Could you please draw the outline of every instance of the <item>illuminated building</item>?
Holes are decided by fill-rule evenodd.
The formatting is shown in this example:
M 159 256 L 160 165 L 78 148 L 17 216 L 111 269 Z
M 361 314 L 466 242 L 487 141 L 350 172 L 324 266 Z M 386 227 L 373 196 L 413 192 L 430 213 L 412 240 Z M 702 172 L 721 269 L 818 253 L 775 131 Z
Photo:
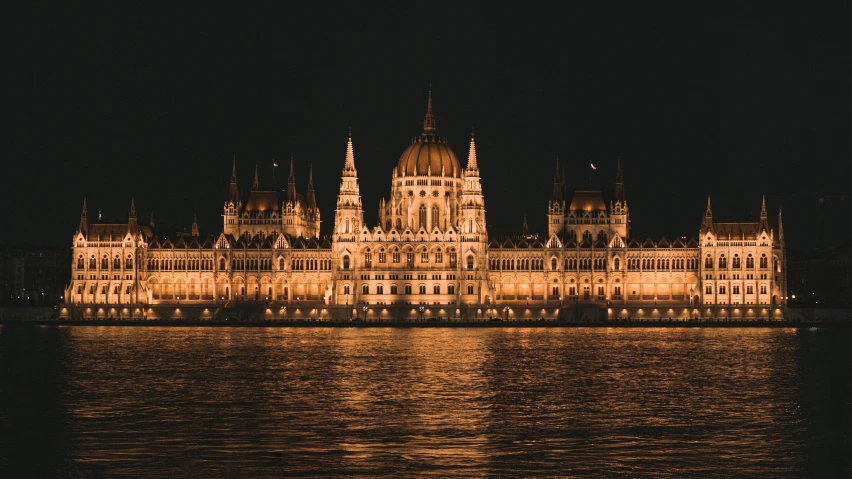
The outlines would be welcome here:
M 379 203 L 378 225 L 365 225 L 351 132 L 347 143 L 332 233 L 322 236 L 311 173 L 306 196 L 297 193 L 292 163 L 286 192 L 261 189 L 258 174 L 245 200 L 240 194 L 234 165 L 223 213 L 223 230 L 217 237 L 199 238 L 197 223 L 190 233 L 173 238 L 160 237 L 151 226 L 138 225 L 133 202 L 127 223 L 88 222 L 85 204 L 74 240 L 72 280 L 66 295 L 68 303 L 155 305 L 224 303 L 229 307 L 254 303 L 277 310 L 319 307 L 338 317 L 365 314 L 375 317 L 448 316 L 553 316 L 579 313 L 579 308 L 607 308 L 610 317 L 721 316 L 768 316 L 770 307 L 786 303 L 784 240 L 780 212 L 772 224 L 763 203 L 759 219 L 748 222 L 721 222 L 713 218 L 709 201 L 696 238 L 637 238 L 631 234 L 629 212 L 620 160 L 612 198 L 606 201 L 602 190 L 576 190 L 568 197 L 564 173 L 557 167 L 552 198 L 547 209 L 548 233 L 489 237 L 475 141 L 472 134 L 465 168 L 445 140 L 438 136 L 430 90 L 422 133 L 413 139 L 392 170 L 390 194 Z

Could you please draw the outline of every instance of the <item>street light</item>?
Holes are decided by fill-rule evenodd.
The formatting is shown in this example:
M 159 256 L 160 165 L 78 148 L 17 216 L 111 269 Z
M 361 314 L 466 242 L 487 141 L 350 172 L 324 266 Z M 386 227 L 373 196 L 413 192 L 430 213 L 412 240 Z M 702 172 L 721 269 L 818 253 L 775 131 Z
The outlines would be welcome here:
M 423 316 L 425 309 L 426 308 L 422 305 L 420 306 L 419 307 L 420 318 L 421 322 L 423 320 Z
M 368 306 L 365 304 L 362 308 L 362 309 L 364 313 L 364 321 L 368 320 L 367 319 Z

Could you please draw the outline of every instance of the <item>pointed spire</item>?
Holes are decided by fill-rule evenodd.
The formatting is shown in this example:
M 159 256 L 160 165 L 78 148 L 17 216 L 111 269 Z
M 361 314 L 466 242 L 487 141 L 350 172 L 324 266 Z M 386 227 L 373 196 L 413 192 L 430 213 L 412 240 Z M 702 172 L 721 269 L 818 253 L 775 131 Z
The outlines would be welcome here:
M 474 170 L 478 170 L 478 166 L 477 162 L 476 151 L 474 136 L 474 132 L 472 129 L 471 133 L 471 137 L 469 151 L 469 156 L 468 160 L 467 169 L 470 171 Z
M 762 195 L 762 202 L 760 214 L 761 217 L 767 217 L 767 211 L 766 206 L 765 195 Z
M 427 109 L 423 124 L 424 128 L 424 134 L 434 134 L 436 128 L 436 124 L 433 111 L 432 102 L 432 91 L 431 78 L 429 81 L 428 99 L 427 102 Z
M 155 227 L 154 214 L 153 210 L 150 215 L 150 219 L 149 224 L 150 227 L 153 228 Z
M 614 196 L 616 201 L 624 202 L 626 198 L 625 197 L 623 182 L 623 173 L 620 159 L 620 155 L 617 160 L 617 171 L 615 183 L 615 192 Z
M 235 153 L 233 156 L 231 183 L 235 183 L 237 182 L 236 167 L 236 156 Z
M 87 201 L 84 195 L 83 205 L 80 216 L 79 231 L 85 235 L 87 235 L 88 226 L 87 215 Z
M 523 217 L 522 232 L 525 234 L 529 233 L 529 229 L 527 219 L 527 215 L 525 211 Z
M 779 240 L 783 241 L 784 235 L 782 217 L 782 210 L 779 206 L 778 213 L 778 226 Z
M 557 156 L 556 161 L 556 169 L 554 177 L 553 189 L 552 200 L 558 207 L 563 201 L 563 191 L 564 179 L 561 177 L 560 172 L 559 160 Z
M 711 199 L 711 198 L 710 194 L 708 194 L 706 211 L 705 213 L 705 217 L 709 217 L 712 218 Z
M 253 189 L 255 190 L 259 189 L 259 180 L 258 169 L 258 165 L 256 165 L 254 177 Z
M 235 207 L 239 201 L 239 191 L 237 179 L 236 168 L 236 156 L 234 153 L 233 159 L 232 170 L 232 174 L 230 180 L 228 199 L 229 201 L 234 203 Z
M 197 220 L 197 213 L 194 213 L 192 227 L 192 236 L 194 237 L 198 237 L 199 235 L 199 228 Z
M 355 167 L 354 152 L 352 140 L 352 132 L 350 127 L 349 129 L 347 146 L 345 158 L 344 171 L 347 172 L 354 172 L 356 171 Z
M 131 204 L 129 213 L 129 217 L 131 218 L 135 218 L 136 217 L 135 200 L 135 199 L 132 195 L 131 200 Z
M 307 189 L 307 206 L 308 210 L 312 210 L 316 209 L 316 201 L 312 173 L 312 162 L 309 169 L 309 179 Z
M 294 163 L 294 156 L 291 152 L 290 165 L 290 170 L 288 180 L 287 199 L 295 205 L 297 201 L 297 193 L 295 180 Z

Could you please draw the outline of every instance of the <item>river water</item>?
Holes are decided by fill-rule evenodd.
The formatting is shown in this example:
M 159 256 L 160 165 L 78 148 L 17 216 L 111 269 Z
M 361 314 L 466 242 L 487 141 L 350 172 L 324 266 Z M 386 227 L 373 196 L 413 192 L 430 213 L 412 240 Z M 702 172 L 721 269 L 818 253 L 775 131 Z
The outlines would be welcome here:
M 199 477 L 361 476 L 366 477 L 464 476 L 469 477 L 572 476 L 595 477 L 850 477 L 852 466 L 852 330 L 743 329 L 535 328 L 416 329 L 274 328 L 182 328 L 0 325 L 0 474 L 4 477 L 181 477 L 190 469 Z

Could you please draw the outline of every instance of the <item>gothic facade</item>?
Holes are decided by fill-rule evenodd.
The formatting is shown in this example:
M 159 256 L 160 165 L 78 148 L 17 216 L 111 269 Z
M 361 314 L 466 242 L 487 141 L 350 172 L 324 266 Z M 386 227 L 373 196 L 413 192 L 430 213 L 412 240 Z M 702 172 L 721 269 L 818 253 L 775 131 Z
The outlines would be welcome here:
M 71 305 L 110 305 L 145 308 L 201 305 L 225 308 L 240 304 L 259 304 L 271 311 L 329 311 L 391 317 L 429 314 L 433 316 L 560 316 L 579 313 L 580 308 L 604 310 L 611 317 L 721 316 L 775 317 L 786 300 L 786 263 L 781 213 L 770 219 L 763 201 L 759 218 L 748 222 L 721 222 L 713 216 L 709 197 L 696 237 L 640 238 L 632 234 L 620 159 L 611 199 L 600 190 L 565 191 L 565 175 L 557 165 L 552 198 L 547 208 L 548 234 L 531 234 L 526 227 L 514 235 L 489 235 L 475 142 L 472 134 L 465 168 L 445 140 L 437 135 L 430 90 L 422 133 L 414 138 L 392 170 L 390 192 L 378 205 L 378 225 L 365 225 L 353 143 L 349 134 L 331 235 L 320 235 L 320 217 L 310 172 L 306 195 L 298 194 L 291 160 L 287 191 L 261 188 L 256 170 L 253 187 L 245 196 L 239 190 L 234 159 L 228 196 L 223 208 L 223 229 L 217 236 L 200 237 L 196 221 L 191 232 L 174 235 L 159 232 L 154 223 L 139 225 L 133 200 L 126 222 L 89 221 L 85 202 L 73 243 L 72 277 L 64 298 Z

